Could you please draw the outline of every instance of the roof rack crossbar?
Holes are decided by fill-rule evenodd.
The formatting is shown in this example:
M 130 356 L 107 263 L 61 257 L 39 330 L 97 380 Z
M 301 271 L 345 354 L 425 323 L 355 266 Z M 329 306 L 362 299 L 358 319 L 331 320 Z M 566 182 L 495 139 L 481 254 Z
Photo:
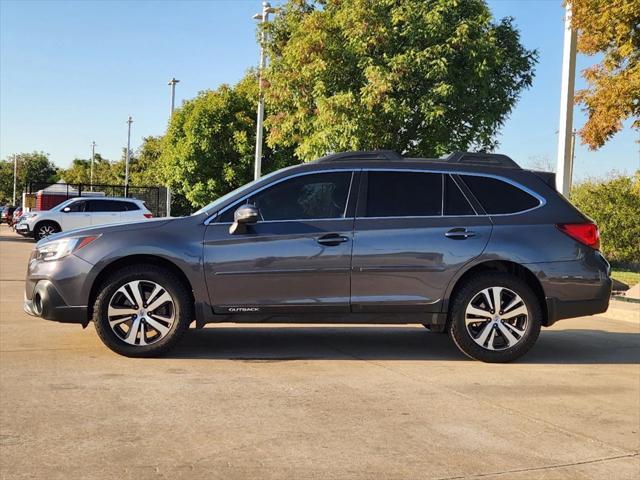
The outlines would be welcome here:
M 482 153 L 455 151 L 444 159 L 448 163 L 454 163 L 480 165 L 519 169 L 521 168 L 516 162 L 509 157 L 503 154 Z
M 318 159 L 316 162 L 321 163 L 336 161 L 341 160 L 341 161 L 353 159 L 356 160 L 382 160 L 393 161 L 402 160 L 402 157 L 396 152 L 389 150 L 377 150 L 373 151 L 357 151 L 343 152 L 331 154 Z

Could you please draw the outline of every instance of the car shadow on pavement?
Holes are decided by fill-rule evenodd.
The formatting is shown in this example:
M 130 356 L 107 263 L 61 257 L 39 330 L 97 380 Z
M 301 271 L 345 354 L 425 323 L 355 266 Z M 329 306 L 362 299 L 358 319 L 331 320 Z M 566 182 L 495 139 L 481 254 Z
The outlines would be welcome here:
M 448 335 L 431 333 L 421 327 L 355 327 L 351 326 L 333 327 L 318 326 L 308 327 L 292 327 L 272 326 L 248 327 L 215 326 L 199 330 L 190 330 L 177 347 L 168 354 L 168 358 L 209 359 L 225 359 L 243 361 L 268 362 L 302 360 L 424 360 L 468 361 L 466 357 L 459 352 Z M 542 364 L 631 364 L 640 362 L 640 334 L 574 329 L 543 331 L 536 346 L 517 363 Z

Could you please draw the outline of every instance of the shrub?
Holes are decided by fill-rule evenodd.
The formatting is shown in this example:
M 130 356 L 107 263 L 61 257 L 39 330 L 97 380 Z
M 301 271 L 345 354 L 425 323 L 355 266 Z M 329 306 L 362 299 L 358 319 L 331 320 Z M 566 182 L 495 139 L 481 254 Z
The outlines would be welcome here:
M 611 262 L 640 265 L 640 170 L 632 177 L 615 174 L 604 180 L 589 180 L 575 186 L 571 193 L 571 200 L 575 206 L 596 222 L 600 228 L 602 252 Z

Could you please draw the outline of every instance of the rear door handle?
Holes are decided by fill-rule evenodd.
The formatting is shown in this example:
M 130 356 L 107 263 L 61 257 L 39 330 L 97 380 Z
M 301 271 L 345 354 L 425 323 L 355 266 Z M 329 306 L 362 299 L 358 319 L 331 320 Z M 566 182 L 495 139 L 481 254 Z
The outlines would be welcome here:
M 349 241 L 349 238 L 336 233 L 331 233 L 322 236 L 316 239 L 319 244 L 327 246 L 336 246 L 342 243 Z
M 459 240 L 467 239 L 476 235 L 475 232 L 465 229 L 467 228 L 459 227 L 458 228 L 454 228 L 446 232 L 445 235 L 447 238 Z

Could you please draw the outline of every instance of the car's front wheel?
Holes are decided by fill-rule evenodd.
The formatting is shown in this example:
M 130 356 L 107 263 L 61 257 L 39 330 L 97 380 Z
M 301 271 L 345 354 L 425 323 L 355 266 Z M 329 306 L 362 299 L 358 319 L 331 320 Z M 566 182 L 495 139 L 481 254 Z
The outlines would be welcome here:
M 37 224 L 34 230 L 34 236 L 36 241 L 42 240 L 42 239 L 61 231 L 60 227 L 56 223 L 48 221 L 44 221 Z
M 539 336 L 542 320 L 542 310 L 539 300 L 526 282 L 515 276 L 503 273 L 492 272 L 477 275 L 465 282 L 455 297 L 450 312 L 451 316 L 450 333 L 457 347 L 469 357 L 486 362 L 510 362 L 524 355 L 534 344 Z
M 131 357 L 151 357 L 163 354 L 175 346 L 189 326 L 193 317 L 193 306 L 189 290 L 177 276 L 167 269 L 154 265 L 132 265 L 119 270 L 113 274 L 102 284 L 94 306 L 93 316 L 96 330 L 103 343 L 112 350 L 120 354 Z

